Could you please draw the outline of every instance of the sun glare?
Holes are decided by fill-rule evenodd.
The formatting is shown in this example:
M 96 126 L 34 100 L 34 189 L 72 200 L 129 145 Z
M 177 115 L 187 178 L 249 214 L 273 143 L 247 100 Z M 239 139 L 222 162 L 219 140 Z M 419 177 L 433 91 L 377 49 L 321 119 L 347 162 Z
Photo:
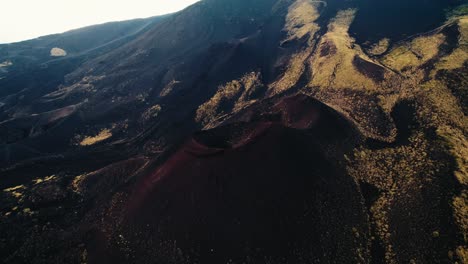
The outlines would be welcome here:
M 71 0 L 43 0 L 39 1 L 27 0 L 15 0 L 2 3 L 2 12 L 0 15 L 0 43 L 7 43 L 25 40 L 49 34 L 58 33 L 85 26 L 107 22 L 149 17 L 178 11 L 193 3 L 197 2 L 197 0 L 139 0 L 125 1 L 119 0 L 115 1 L 109 0 L 83 0 L 79 1 Z

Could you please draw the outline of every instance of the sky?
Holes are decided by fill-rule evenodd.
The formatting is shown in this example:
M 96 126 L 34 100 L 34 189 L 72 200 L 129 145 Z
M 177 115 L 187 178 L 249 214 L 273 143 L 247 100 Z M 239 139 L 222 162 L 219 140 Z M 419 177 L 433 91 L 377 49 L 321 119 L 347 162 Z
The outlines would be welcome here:
M 196 0 L 2 0 L 0 14 L 0 43 L 10 43 L 34 38 L 45 35 L 64 32 L 69 30 L 91 25 L 107 22 L 149 17 L 174 12 L 182 9 L 187 6 L 198 1 Z

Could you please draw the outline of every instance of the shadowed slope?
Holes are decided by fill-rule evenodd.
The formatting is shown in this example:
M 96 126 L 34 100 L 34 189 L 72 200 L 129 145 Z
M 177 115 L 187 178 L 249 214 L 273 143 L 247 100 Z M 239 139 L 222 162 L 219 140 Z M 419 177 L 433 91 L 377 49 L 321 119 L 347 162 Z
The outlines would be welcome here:
M 446 23 L 441 22 L 442 7 L 451 4 L 440 0 L 393 1 L 341 0 L 314 1 L 306 0 L 205 0 L 145 28 L 129 38 L 75 57 L 71 48 L 63 47 L 67 54 L 8 77 L 18 63 L 14 59 L 0 60 L 0 109 L 0 199 L 0 255 L 4 263 L 289 263 L 462 263 L 466 260 L 468 185 L 466 95 L 468 52 L 468 14 L 463 6 L 451 11 Z M 387 4 L 396 9 L 411 6 L 422 19 L 403 9 L 395 24 L 379 7 Z M 412 25 L 398 25 L 402 21 L 413 21 Z
M 296 96 L 273 101 L 271 109 L 280 119 L 264 116 L 261 120 L 236 123 L 196 134 L 154 172 L 148 174 L 134 189 L 134 195 L 129 201 L 126 215 L 119 229 L 123 245 L 110 240 L 108 245 L 99 248 L 111 248 L 107 261 L 114 263 L 124 263 L 128 261 L 143 263 L 153 262 L 168 263 L 173 259 L 179 259 L 183 263 L 224 263 L 231 261 L 238 263 L 245 261 L 279 263 L 290 263 L 323 261 L 333 263 L 360 259 L 358 251 L 365 255 L 369 254 L 367 217 L 362 202 L 359 188 L 337 163 L 337 156 L 324 150 L 336 139 L 342 139 L 353 133 L 346 121 L 318 102 L 304 96 Z M 339 128 L 332 124 L 339 124 L 349 129 L 333 136 L 323 136 L 322 132 Z M 93 250 L 92 258 L 101 259 L 105 253 Z M 356 237 L 354 232 L 359 232 L 362 237 Z

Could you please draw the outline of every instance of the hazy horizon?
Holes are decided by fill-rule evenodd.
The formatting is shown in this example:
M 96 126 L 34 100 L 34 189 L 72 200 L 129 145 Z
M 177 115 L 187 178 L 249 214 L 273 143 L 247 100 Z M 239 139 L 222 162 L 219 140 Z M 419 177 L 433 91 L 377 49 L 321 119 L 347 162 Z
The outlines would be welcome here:
M 142 18 L 166 14 L 178 11 L 198 1 L 199 0 L 179 0 L 170 2 L 163 0 L 149 0 L 115 1 L 105 0 L 95 1 L 91 0 L 73 1 L 45 0 L 41 1 L 17 0 L 3 4 L 4 12 L 0 17 L 0 22 L 2 25 L 0 32 L 0 43 L 4 44 L 22 41 L 36 38 L 41 36 L 60 33 L 75 29 L 102 23 Z

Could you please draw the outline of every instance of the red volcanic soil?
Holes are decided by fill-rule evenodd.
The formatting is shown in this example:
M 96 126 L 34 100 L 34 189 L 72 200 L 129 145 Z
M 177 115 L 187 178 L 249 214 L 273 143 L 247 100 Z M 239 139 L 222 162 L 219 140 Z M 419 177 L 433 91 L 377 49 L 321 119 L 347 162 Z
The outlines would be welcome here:
M 236 123 L 196 134 L 157 169 L 143 178 L 136 186 L 132 197 L 126 207 L 124 219 L 119 223 L 119 227 L 107 242 L 102 237 L 95 241 L 101 250 L 90 250 L 90 259 L 96 262 L 121 263 L 295 263 L 324 261 L 332 263 L 356 262 L 358 248 L 366 252 L 367 218 L 359 189 L 355 182 L 345 174 L 338 157 L 324 149 L 333 146 L 332 140 L 313 131 L 315 127 L 322 127 L 344 120 L 326 120 L 338 118 L 325 107 L 303 97 L 294 97 L 271 103 L 271 113 L 275 120 L 260 120 Z M 304 113 L 297 107 L 303 107 Z

